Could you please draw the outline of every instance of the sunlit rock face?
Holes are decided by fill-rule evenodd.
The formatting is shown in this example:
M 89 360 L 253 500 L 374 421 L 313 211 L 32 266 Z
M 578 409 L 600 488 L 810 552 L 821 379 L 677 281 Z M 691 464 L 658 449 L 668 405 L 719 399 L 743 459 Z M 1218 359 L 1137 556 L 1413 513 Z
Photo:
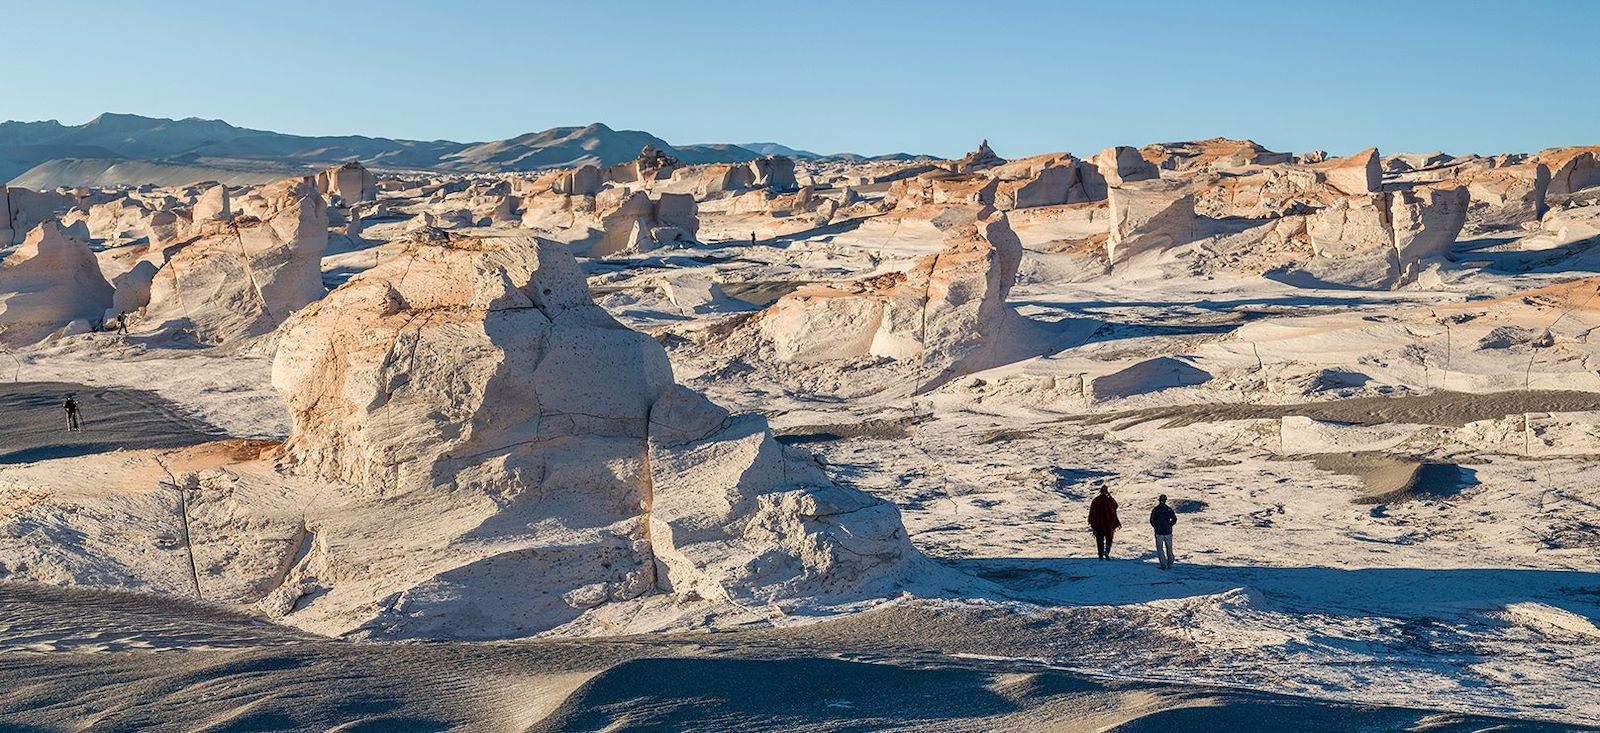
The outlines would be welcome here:
M 265 187 L 261 193 L 264 200 L 259 216 L 242 215 L 199 225 L 189 239 L 166 249 L 166 257 L 150 283 L 147 311 L 139 326 L 143 330 L 183 330 L 202 341 L 216 343 L 265 333 L 279 326 L 290 314 L 323 296 L 320 262 L 328 241 L 328 212 L 322 196 L 309 179 L 292 179 Z

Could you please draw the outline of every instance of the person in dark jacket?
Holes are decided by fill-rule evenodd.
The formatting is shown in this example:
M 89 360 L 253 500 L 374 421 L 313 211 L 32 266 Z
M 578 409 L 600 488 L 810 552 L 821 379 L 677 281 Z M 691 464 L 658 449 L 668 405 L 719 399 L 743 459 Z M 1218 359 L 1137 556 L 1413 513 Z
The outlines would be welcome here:
M 66 414 L 68 431 L 80 431 L 79 416 L 79 407 L 74 395 L 68 394 L 65 398 L 63 404 L 63 408 Z
M 1167 503 L 1167 495 L 1159 495 L 1158 503 L 1151 511 L 1149 521 L 1154 530 L 1156 550 L 1160 568 L 1164 570 L 1169 569 L 1174 564 L 1174 558 L 1172 540 L 1172 532 L 1177 519 L 1175 511 Z
M 1117 503 L 1106 487 L 1101 486 L 1099 495 L 1092 500 L 1089 512 L 1089 524 L 1096 539 L 1098 555 L 1101 560 L 1109 560 L 1114 531 L 1122 525 L 1116 514 Z

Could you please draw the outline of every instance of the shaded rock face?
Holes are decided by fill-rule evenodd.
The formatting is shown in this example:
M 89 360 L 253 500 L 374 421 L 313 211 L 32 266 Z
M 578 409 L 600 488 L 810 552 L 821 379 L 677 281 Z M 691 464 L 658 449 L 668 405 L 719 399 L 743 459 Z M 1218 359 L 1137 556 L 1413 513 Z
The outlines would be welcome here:
M 404 253 L 356 277 L 289 320 L 283 328 L 272 381 L 292 413 L 293 430 L 283 449 L 292 472 L 325 481 L 352 500 L 416 514 L 425 535 L 406 539 L 420 548 L 455 548 L 423 582 L 397 580 L 377 592 L 399 594 L 369 625 L 395 637 L 448 633 L 463 616 L 482 629 L 531 633 L 555 627 L 600 604 L 666 591 L 683 601 L 789 602 L 882 591 L 900 581 L 916 557 L 892 504 L 832 484 L 814 462 L 776 443 L 760 416 L 733 417 L 701 395 L 675 384 L 665 352 L 653 339 L 623 327 L 592 302 L 575 260 L 563 245 L 529 237 L 413 243 Z M 426 517 L 470 511 L 473 522 L 427 524 Z
M 949 231 L 943 251 L 918 260 L 908 271 L 839 285 L 803 287 L 785 296 L 763 313 L 758 325 L 780 362 L 815 362 L 845 360 L 871 356 L 919 364 L 919 388 L 931 388 L 955 376 L 990 367 L 1009 357 L 1023 339 L 1021 331 L 1032 325 L 1004 303 L 1021 261 L 1022 247 L 1003 213 L 994 212 Z
M 1203 234 L 1204 228 L 1195 211 L 1195 196 L 1182 186 L 1150 181 L 1145 183 L 1109 188 L 1111 227 L 1106 246 L 1108 258 L 1114 264 L 1144 252 L 1163 250 L 1190 242 Z
M 188 329 L 201 341 L 216 343 L 270 332 L 294 311 L 324 295 L 319 263 L 328 243 L 328 217 L 324 200 L 310 179 L 291 179 L 263 189 L 264 206 L 260 218 L 244 216 L 199 226 L 187 241 L 171 246 L 150 285 L 147 311 L 140 327 L 152 329 Z
M 0 342 L 10 345 L 26 345 L 36 342 L 76 321 L 97 324 L 112 301 L 112 288 L 103 277 L 94 254 L 83 240 L 64 232 L 53 220 L 33 227 L 20 246 L 0 260 Z

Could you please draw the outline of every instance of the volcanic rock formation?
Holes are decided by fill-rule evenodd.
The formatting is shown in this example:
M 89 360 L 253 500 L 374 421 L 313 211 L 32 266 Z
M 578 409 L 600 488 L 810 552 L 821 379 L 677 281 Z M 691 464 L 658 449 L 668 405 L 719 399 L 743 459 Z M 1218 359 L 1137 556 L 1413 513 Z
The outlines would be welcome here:
M 948 229 L 944 250 L 920 259 L 907 271 L 838 284 L 804 286 L 776 301 L 758 320 L 760 332 L 771 344 L 776 359 L 785 362 L 823 362 L 878 357 L 916 365 L 918 388 L 932 388 L 953 377 L 1002 363 L 1024 349 L 1042 347 L 1041 343 L 1026 344 L 1031 323 L 1004 302 L 1021 262 L 1022 248 L 1004 213 L 992 212 Z
M 291 179 L 265 187 L 261 193 L 263 203 L 260 217 L 239 215 L 230 220 L 201 224 L 190 239 L 169 249 L 150 286 L 149 303 L 142 329 L 189 329 L 200 341 L 216 343 L 269 332 L 293 312 L 324 295 L 319 264 L 328 242 L 328 216 L 325 202 L 311 179 Z
M 533 238 L 451 239 L 410 245 L 405 253 L 363 274 L 291 318 L 283 329 L 272 380 L 292 412 L 294 428 L 284 450 L 291 469 L 355 500 L 400 513 L 421 530 L 401 543 L 427 549 L 422 579 L 397 578 L 348 596 L 336 590 L 321 601 L 358 613 L 375 598 L 399 593 L 367 626 L 390 636 L 423 636 L 472 628 L 491 635 L 545 631 L 603 603 L 669 591 L 678 599 L 762 604 L 848 596 L 868 586 L 878 592 L 903 578 L 915 557 L 893 505 L 830 482 L 815 463 L 775 442 L 760 416 L 734 416 L 674 382 L 666 354 L 651 338 L 623 327 L 592 302 L 576 263 L 563 245 Z M 385 558 L 330 557 L 329 561 L 359 567 Z
M 373 201 L 378 197 L 375 177 L 366 167 L 357 162 L 352 161 L 317 173 L 315 177 L 316 189 L 327 195 L 335 197 L 344 204 Z
M 102 275 L 94 254 L 83 240 L 66 233 L 53 221 L 47 221 L 33 228 L 22 244 L 0 261 L 0 342 L 9 345 L 31 344 L 76 321 L 82 321 L 78 329 L 97 324 L 111 303 L 112 289 Z

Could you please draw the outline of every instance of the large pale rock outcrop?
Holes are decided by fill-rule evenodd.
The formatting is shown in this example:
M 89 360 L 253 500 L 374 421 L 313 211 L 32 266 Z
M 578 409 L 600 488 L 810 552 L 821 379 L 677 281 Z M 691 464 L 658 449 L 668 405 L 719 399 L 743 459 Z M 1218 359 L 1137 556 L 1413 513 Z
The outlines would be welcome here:
M 698 232 L 698 207 L 691 195 L 666 193 L 653 197 L 644 191 L 627 192 L 614 189 L 595 199 L 595 211 L 585 218 L 588 222 L 575 225 L 572 229 L 584 231 L 582 235 L 568 238 L 576 253 L 598 258 L 643 252 L 676 242 L 692 242 Z
M 999 181 L 993 193 L 993 205 L 1002 211 L 1086 202 L 1105 198 L 1106 182 L 1093 165 L 1064 153 L 1037 156 L 1011 161 L 989 171 Z
M 990 147 L 985 138 L 976 149 L 957 161 L 952 161 L 949 170 L 956 173 L 971 173 L 990 169 L 1005 164 L 1006 160 L 997 155 Z
M 94 254 L 84 241 L 63 231 L 54 221 L 47 221 L 31 229 L 21 245 L 0 260 L 0 342 L 10 345 L 24 345 L 34 343 L 63 327 L 80 320 L 92 325 L 98 322 L 111 303 L 112 289 L 102 275 Z
M 4 197 L 11 236 L 0 243 L 5 244 L 19 242 L 41 224 L 54 219 L 60 214 L 73 207 L 76 202 L 71 195 L 54 191 L 38 191 L 26 188 L 8 187 Z
M 794 160 L 785 156 L 771 156 L 752 160 L 747 164 L 752 174 L 752 185 L 777 191 L 792 191 L 798 188 Z
M 216 184 L 205 189 L 197 199 L 191 211 L 192 222 L 196 224 L 211 221 L 226 220 L 232 216 L 229 194 L 226 185 Z
M 995 207 L 1002 180 L 986 173 L 956 173 L 939 167 L 912 177 L 899 180 L 891 184 L 888 197 L 898 209 L 915 209 L 931 205 L 940 209 L 951 206 Z
M 799 188 L 794 160 L 783 156 L 771 156 L 740 163 L 700 165 L 677 168 L 671 173 L 670 182 L 652 187 L 655 191 L 693 194 L 698 200 L 714 199 L 740 194 L 753 190 L 764 190 L 770 192 L 792 192 Z
M 669 190 L 673 192 L 693 194 L 697 200 L 715 199 L 746 192 L 755 188 L 755 174 L 751 163 L 738 164 L 716 164 L 682 167 L 673 171 L 669 183 L 654 188 L 653 190 Z
M 1417 186 L 1389 192 L 1390 222 L 1400 269 L 1398 279 L 1411 279 L 1412 269 L 1422 260 L 1446 257 L 1465 223 L 1470 198 L 1466 186 Z
M 558 193 L 573 196 L 593 196 L 598 193 L 603 183 L 599 169 L 593 165 L 583 165 L 578 168 L 561 173 L 553 183 L 552 190 Z
M 1341 193 L 1354 196 L 1382 191 L 1382 177 L 1381 158 L 1376 148 L 1369 148 L 1352 156 L 1329 160 L 1313 165 L 1313 169 L 1318 171 L 1327 184 Z
M 1492 227 L 1517 227 L 1540 221 L 1547 209 L 1546 200 L 1551 179 L 1549 167 L 1541 163 L 1531 162 L 1517 165 L 1486 168 L 1465 173 L 1457 179 L 1466 184 L 1476 221 L 1482 225 Z
M 785 296 L 760 315 L 758 325 L 778 361 L 806 363 L 877 357 L 915 365 L 918 388 L 932 388 L 955 376 L 994 366 L 1042 344 L 1031 337 L 1032 324 L 1004 302 L 1022 258 L 1022 247 L 1004 214 L 990 210 L 986 215 L 948 229 L 944 250 L 920 259 L 907 271 L 839 284 L 804 286 Z
M 64 222 L 83 222 L 87 227 L 92 238 L 101 241 L 110 246 L 114 246 L 142 239 L 159 240 L 159 235 L 151 229 L 155 212 L 144 202 L 131 196 L 118 198 L 109 202 L 92 205 L 85 210 L 75 210 L 61 217 Z M 173 214 L 171 223 L 176 227 L 178 218 Z
M 1154 179 L 1159 177 L 1159 169 L 1144 158 L 1139 149 L 1126 146 L 1115 146 L 1104 150 L 1089 159 L 1090 163 L 1094 165 L 1109 186 L 1118 186 L 1129 182 Z
M 1464 224 L 1469 200 L 1467 189 L 1462 186 L 1439 187 L 1418 186 L 1407 189 L 1339 199 L 1308 217 L 1308 236 L 1315 255 L 1302 269 L 1323 281 L 1362 287 L 1392 287 L 1412 279 L 1422 261 L 1446 256 Z
M 1113 265 L 1141 253 L 1167 249 L 1190 242 L 1202 235 L 1205 226 L 1195 214 L 1195 195 L 1181 185 L 1159 181 L 1145 182 L 1109 188 L 1109 199 L 1111 226 L 1106 243 L 1107 256 Z
M 1600 146 L 1579 147 L 1554 148 L 1541 151 L 1533 157 L 1535 162 L 1542 163 L 1549 168 L 1551 178 L 1547 188 L 1550 196 L 1563 196 L 1588 188 L 1600 186 Z
M 315 175 L 315 187 L 324 194 L 335 197 L 346 205 L 362 202 L 376 201 L 377 195 L 377 185 L 375 176 L 359 162 L 353 161 L 324 170 Z
M 297 614 L 371 615 L 364 627 L 388 636 L 501 636 L 546 631 L 605 603 L 670 592 L 675 600 L 789 605 L 879 594 L 901 582 L 916 559 L 893 505 L 830 482 L 813 461 L 776 443 L 760 416 L 734 416 L 674 382 L 665 351 L 651 338 L 625 328 L 592 302 L 576 263 L 563 245 L 525 237 L 419 242 L 292 317 L 283 328 L 272 380 L 293 416 L 293 431 L 283 450 L 289 470 L 409 528 L 383 556 L 364 556 L 350 543 L 315 580 L 327 590 Z M 387 522 L 376 518 L 370 532 L 387 532 Z
M 140 327 L 146 329 L 186 329 L 202 341 L 215 343 L 265 333 L 280 324 L 289 314 L 324 295 L 319 264 L 328 242 L 328 212 L 323 198 L 311 179 L 292 179 L 265 187 L 259 216 L 240 216 L 203 225 L 188 240 L 168 248 L 165 259 L 151 282 L 146 315 Z

